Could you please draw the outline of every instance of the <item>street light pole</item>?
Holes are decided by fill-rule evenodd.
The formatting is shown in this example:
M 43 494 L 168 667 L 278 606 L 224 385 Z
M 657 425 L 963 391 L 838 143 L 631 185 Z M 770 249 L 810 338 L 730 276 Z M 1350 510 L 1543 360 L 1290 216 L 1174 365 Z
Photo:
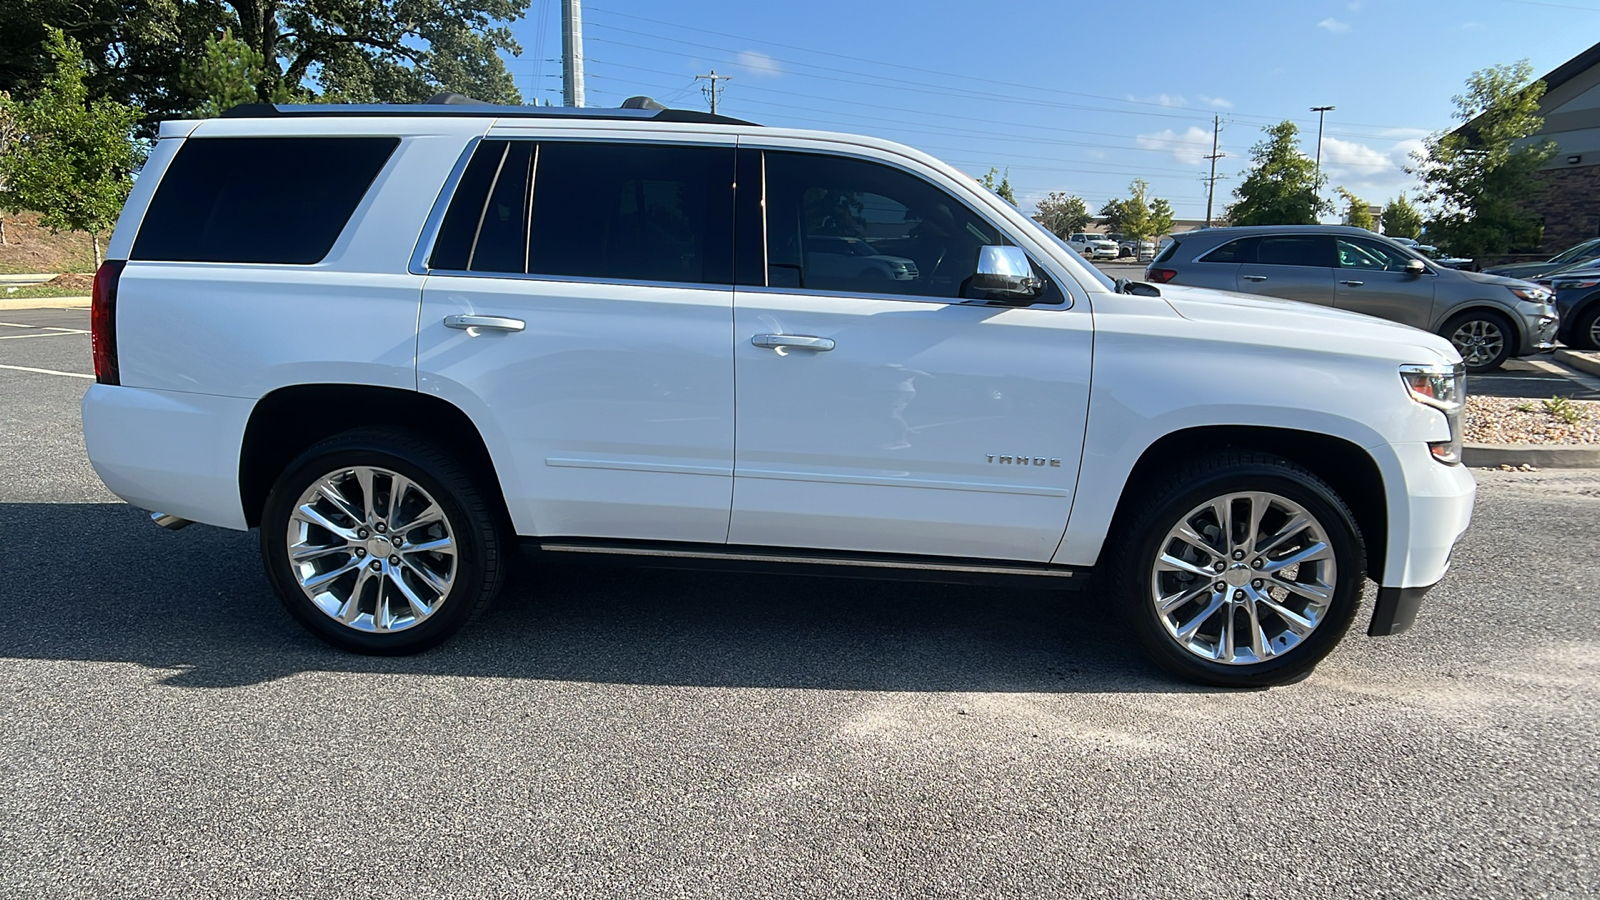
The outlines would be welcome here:
M 1315 168 L 1316 194 L 1320 205 L 1320 159 L 1323 130 L 1323 124 L 1325 113 L 1334 110 L 1335 106 L 1310 107 L 1310 111 L 1319 113 L 1319 127 L 1316 147 Z

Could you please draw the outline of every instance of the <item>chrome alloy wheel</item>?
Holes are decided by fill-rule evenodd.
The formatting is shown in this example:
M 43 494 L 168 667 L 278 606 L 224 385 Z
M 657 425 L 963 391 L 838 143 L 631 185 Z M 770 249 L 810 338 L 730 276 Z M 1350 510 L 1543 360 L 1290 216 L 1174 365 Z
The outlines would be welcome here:
M 1245 666 L 1270 660 L 1301 645 L 1322 622 L 1334 598 L 1337 575 L 1335 555 L 1324 526 L 1302 506 L 1282 496 L 1262 491 L 1224 494 L 1194 508 L 1173 526 L 1161 543 L 1152 569 L 1151 602 L 1168 635 L 1188 652 L 1208 662 Z
M 1449 338 L 1468 366 L 1481 366 L 1489 364 L 1499 357 L 1504 348 L 1506 339 L 1500 325 L 1494 321 L 1486 319 L 1471 319 L 1462 323 Z
M 315 481 L 298 499 L 288 521 L 287 552 L 291 572 L 308 599 L 327 616 L 353 630 L 376 633 L 398 632 L 423 623 L 448 600 L 458 567 L 452 526 L 440 506 L 424 489 L 403 475 L 383 468 L 359 466 L 336 470 Z

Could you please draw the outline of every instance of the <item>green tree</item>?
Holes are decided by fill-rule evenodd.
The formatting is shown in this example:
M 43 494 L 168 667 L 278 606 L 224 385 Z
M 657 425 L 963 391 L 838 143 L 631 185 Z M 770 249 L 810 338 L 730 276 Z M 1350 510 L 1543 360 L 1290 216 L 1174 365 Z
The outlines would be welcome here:
M 5 0 L 0 3 L 0 87 L 21 100 L 30 100 L 53 65 L 41 48 L 47 28 L 62 28 L 83 46 L 90 66 L 86 79 L 91 97 L 112 99 L 141 107 L 153 120 L 190 114 L 212 98 L 199 87 L 193 75 L 204 67 L 215 36 L 226 31 L 260 57 L 256 99 L 269 102 L 286 91 L 290 96 L 371 102 L 416 102 L 445 89 L 493 102 L 521 103 L 521 97 L 499 53 L 521 53 L 508 25 L 526 13 L 530 0 Z
M 1106 225 L 1108 232 L 1120 234 L 1128 239 L 1143 240 L 1158 236 L 1171 229 L 1172 211 L 1168 202 L 1161 198 L 1148 199 L 1148 184 L 1142 179 L 1135 179 L 1130 185 L 1130 197 L 1110 200 L 1102 208 L 1099 214 Z
M 1081 197 L 1060 192 L 1052 192 L 1038 202 L 1035 218 L 1048 230 L 1059 237 L 1064 238 L 1073 233 L 1081 231 L 1088 223 L 1091 217 L 1085 202 Z
M 1375 232 L 1377 223 L 1371 213 L 1369 204 L 1347 189 L 1340 186 L 1338 192 L 1347 203 L 1345 224 Z
M 992 167 L 983 177 L 982 182 L 985 187 L 995 193 L 1013 206 L 1017 205 L 1013 190 L 1009 182 L 1009 168 L 1007 168 L 996 185 L 995 176 L 999 173 L 996 168 Z
M 23 137 L 0 161 L 0 179 L 6 183 L 0 206 L 13 213 L 26 209 L 36 210 L 46 228 L 87 231 L 93 236 L 96 264 L 100 262 L 99 234 L 113 224 L 128 193 L 142 153 L 132 138 L 132 129 L 140 114 L 136 108 L 108 100 L 90 100 L 86 83 L 87 67 L 80 45 L 53 28 L 47 35 L 48 52 L 57 61 L 31 102 L 16 107 L 17 125 Z
M 1384 207 L 1380 217 L 1384 235 L 1416 239 L 1421 235 L 1423 220 L 1420 211 L 1408 201 L 1404 193 L 1402 193 Z
M 1322 213 L 1328 210 L 1328 204 L 1320 198 L 1319 192 L 1326 178 L 1317 176 L 1314 162 L 1301 153 L 1298 146 L 1298 130 L 1292 121 L 1287 120 L 1263 129 L 1268 138 L 1252 147 L 1252 165 L 1241 184 L 1233 191 L 1237 201 L 1228 207 L 1227 216 L 1232 225 L 1315 224 Z
M 1453 254 L 1478 257 L 1538 246 L 1542 235 L 1540 221 L 1527 205 L 1546 190 L 1537 173 L 1557 148 L 1553 141 L 1527 141 L 1544 126 L 1537 110 L 1546 85 L 1532 79 L 1532 66 L 1525 60 L 1513 65 L 1497 66 L 1475 72 L 1467 81 L 1467 93 L 1453 97 L 1462 126 L 1453 131 L 1438 133 L 1428 138 L 1413 170 L 1423 181 L 1422 200 L 1437 211 L 1427 224 L 1428 235 Z
M 14 103 L 7 92 L 0 91 L 0 204 L 2 203 L 7 190 L 6 158 L 20 144 L 21 134 Z M 7 210 L 0 205 L 0 246 L 7 244 L 4 215 Z
M 265 62 L 252 47 L 232 35 L 231 30 L 225 29 L 222 33 L 207 42 L 204 54 L 198 63 L 186 66 L 188 86 L 195 96 L 202 99 L 193 112 L 202 117 L 215 117 L 235 106 L 259 101 L 258 86 L 270 80 Z M 288 89 L 279 81 L 268 100 L 275 103 L 287 102 L 293 98 Z

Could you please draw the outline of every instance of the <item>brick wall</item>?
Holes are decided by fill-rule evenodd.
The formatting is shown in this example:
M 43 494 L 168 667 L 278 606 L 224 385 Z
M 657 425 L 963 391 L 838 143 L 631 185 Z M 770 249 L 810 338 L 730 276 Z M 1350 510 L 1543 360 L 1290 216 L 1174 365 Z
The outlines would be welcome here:
M 1545 218 L 1542 248 L 1553 255 L 1585 239 L 1600 236 L 1600 164 L 1547 170 L 1541 174 L 1549 187 L 1535 209 Z

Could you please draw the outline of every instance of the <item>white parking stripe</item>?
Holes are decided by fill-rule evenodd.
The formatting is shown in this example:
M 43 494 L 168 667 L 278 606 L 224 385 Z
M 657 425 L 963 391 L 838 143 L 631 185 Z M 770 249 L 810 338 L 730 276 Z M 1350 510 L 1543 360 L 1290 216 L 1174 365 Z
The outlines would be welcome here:
M 31 334 L 9 335 L 0 335 L 0 340 L 34 338 L 52 336 L 64 336 L 89 334 L 91 332 L 84 330 L 58 330 Z
M 39 368 L 0 364 L 0 369 L 70 377 L 89 379 L 94 379 L 95 375 L 68 372 Z

